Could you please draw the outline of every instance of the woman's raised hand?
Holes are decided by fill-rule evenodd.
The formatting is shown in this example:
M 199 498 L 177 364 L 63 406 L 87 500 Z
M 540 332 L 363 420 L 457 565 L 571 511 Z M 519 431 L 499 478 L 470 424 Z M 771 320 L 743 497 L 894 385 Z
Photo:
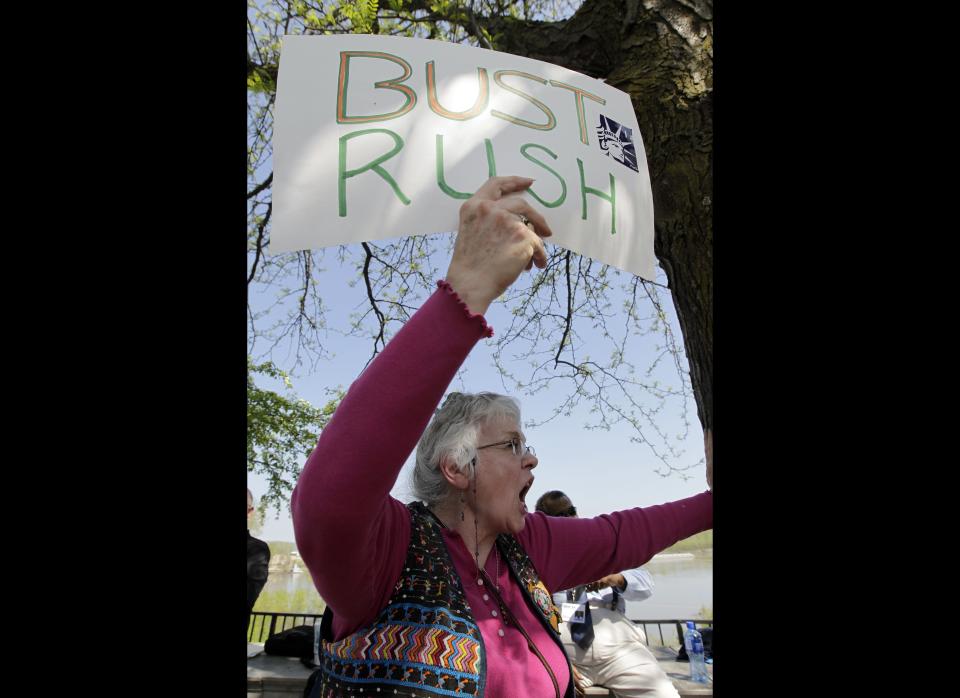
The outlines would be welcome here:
M 498 297 L 515 281 L 522 271 L 531 269 L 534 264 L 539 268 L 545 268 L 548 256 L 541 238 L 551 236 L 552 232 L 544 217 L 532 207 L 524 196 L 524 191 L 533 183 L 532 179 L 517 177 L 492 177 L 461 206 L 459 228 L 446 280 L 473 313 L 484 314 L 491 302 Z M 524 225 L 521 217 L 530 221 Z

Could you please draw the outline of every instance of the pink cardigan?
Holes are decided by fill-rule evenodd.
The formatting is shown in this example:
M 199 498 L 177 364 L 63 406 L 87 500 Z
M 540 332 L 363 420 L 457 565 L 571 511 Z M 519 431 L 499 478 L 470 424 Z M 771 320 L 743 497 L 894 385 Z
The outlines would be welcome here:
M 407 457 L 411 453 L 460 365 L 478 340 L 493 333 L 481 315 L 472 314 L 447 283 L 440 281 L 435 292 L 353 384 L 324 431 L 303 470 L 291 500 L 297 547 L 323 600 L 334 610 L 334 635 L 337 640 L 370 623 L 388 601 L 405 560 L 410 536 L 410 515 L 406 507 L 389 494 Z M 518 538 L 550 591 L 556 591 L 591 582 L 613 572 L 640 566 L 657 553 L 677 541 L 712 527 L 712 494 L 706 493 L 663 505 L 628 510 L 588 519 L 559 518 L 530 513 Z M 477 585 L 476 561 L 458 534 L 444 528 L 443 535 L 483 638 L 487 657 L 486 694 L 489 698 L 504 696 L 553 696 L 552 681 L 520 632 L 491 614 L 497 609 L 494 598 Z M 524 598 L 505 561 L 500 561 L 498 583 L 507 606 L 523 625 L 553 669 L 563 695 L 570 680 L 563 651 L 553 642 Z M 498 555 L 491 553 L 484 566 L 491 579 L 497 574 Z

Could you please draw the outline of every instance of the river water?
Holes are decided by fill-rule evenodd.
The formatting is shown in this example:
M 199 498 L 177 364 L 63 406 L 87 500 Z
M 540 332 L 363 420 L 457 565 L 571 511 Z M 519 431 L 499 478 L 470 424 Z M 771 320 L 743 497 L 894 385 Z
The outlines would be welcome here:
M 644 566 L 654 578 L 654 594 L 642 602 L 627 601 L 626 616 L 632 619 L 667 619 L 699 617 L 704 608 L 707 613 L 706 618 L 713 618 L 713 564 L 712 551 L 698 551 L 693 557 L 681 556 L 658 556 Z M 318 612 L 324 608 L 308 574 L 304 573 L 271 574 L 257 604 L 257 610 L 280 612 Z
M 707 618 L 712 618 L 713 600 L 713 566 L 712 551 L 708 551 L 709 555 L 698 551 L 694 557 L 656 557 L 643 567 L 653 576 L 654 588 L 652 596 L 641 602 L 627 602 L 626 615 L 632 619 L 666 619 L 698 617 L 704 607 L 709 614 Z

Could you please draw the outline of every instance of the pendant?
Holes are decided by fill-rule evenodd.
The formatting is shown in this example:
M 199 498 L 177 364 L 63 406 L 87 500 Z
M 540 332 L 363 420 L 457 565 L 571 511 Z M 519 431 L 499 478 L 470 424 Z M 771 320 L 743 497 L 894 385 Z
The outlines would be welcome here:
M 546 591 L 541 586 L 537 586 L 532 589 L 532 595 L 535 602 L 543 614 L 548 614 L 551 610 L 552 604 L 552 600 Z

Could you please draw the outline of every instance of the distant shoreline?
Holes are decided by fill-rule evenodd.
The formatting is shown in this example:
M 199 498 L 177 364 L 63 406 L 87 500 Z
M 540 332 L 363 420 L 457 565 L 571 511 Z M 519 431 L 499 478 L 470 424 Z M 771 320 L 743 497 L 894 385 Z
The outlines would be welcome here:
M 712 556 L 713 542 L 713 531 L 710 529 L 681 540 L 669 547 L 663 550 L 661 554 L 685 553 L 693 553 L 699 555 L 707 554 Z
M 654 556 L 652 560 L 675 560 L 709 557 L 713 556 L 713 533 L 711 529 L 679 541 Z M 282 541 L 268 541 L 272 555 L 275 559 L 270 570 L 276 572 L 291 571 L 296 568 L 305 569 L 303 562 L 296 553 L 296 547 L 294 543 Z

